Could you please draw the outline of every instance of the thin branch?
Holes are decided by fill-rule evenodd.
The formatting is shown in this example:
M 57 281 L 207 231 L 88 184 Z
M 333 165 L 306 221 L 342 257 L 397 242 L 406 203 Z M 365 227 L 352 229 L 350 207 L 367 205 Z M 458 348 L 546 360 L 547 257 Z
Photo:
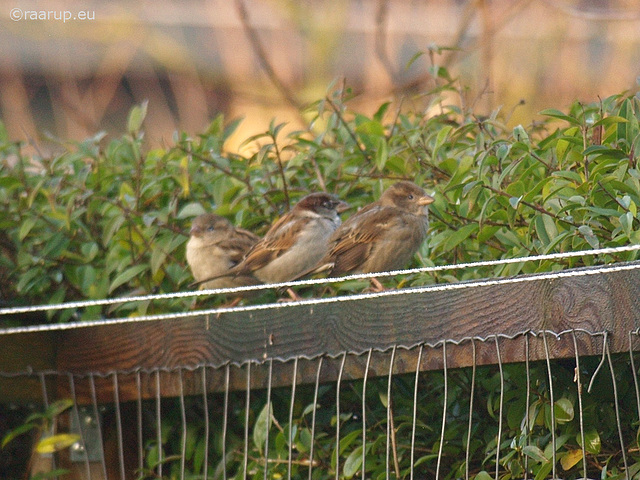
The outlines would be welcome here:
M 300 103 L 277 75 L 274 69 L 267 58 L 266 52 L 255 29 L 251 26 L 248 12 L 244 0 L 236 0 L 236 7 L 243 27 L 250 43 L 257 56 L 261 66 L 267 75 L 269 79 L 283 96 L 289 104 L 297 110 L 300 110 L 301 106 Z
M 331 107 L 343 126 L 347 131 L 362 155 L 365 160 L 370 161 L 371 159 L 366 150 L 361 146 L 355 133 L 350 127 L 347 121 L 345 120 L 336 104 L 327 96 L 325 99 L 326 101 Z

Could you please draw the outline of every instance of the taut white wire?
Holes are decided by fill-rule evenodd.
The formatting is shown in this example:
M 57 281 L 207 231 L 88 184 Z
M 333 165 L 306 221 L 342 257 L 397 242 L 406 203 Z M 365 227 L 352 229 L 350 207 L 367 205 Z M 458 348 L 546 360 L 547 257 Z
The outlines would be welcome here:
M 296 286 L 306 286 L 319 284 L 338 283 L 359 279 L 366 279 L 418 273 L 429 273 L 438 271 L 502 265 L 549 260 L 555 260 L 583 256 L 591 256 L 626 252 L 640 250 L 640 244 L 617 247 L 611 247 L 589 250 L 575 251 L 504 259 L 425 267 L 364 274 L 357 274 L 339 277 L 301 280 L 297 281 L 227 288 L 212 289 L 126 297 L 68 302 L 57 304 L 13 307 L 0 309 L 0 315 L 17 314 L 68 309 L 73 309 L 156 300 L 163 300 L 194 297 L 218 294 L 231 294 L 268 289 L 278 289 Z
M 251 312 L 269 310 L 343 302 L 352 302 L 357 300 L 417 294 L 429 292 L 460 290 L 472 288 L 479 288 L 498 285 L 516 284 L 542 280 L 553 280 L 563 278 L 581 277 L 605 273 L 640 270 L 640 263 L 634 263 L 554 272 L 508 278 L 488 279 L 449 284 L 441 284 L 376 292 L 334 297 L 304 299 L 299 301 L 207 309 L 192 311 L 110 319 L 19 327 L 0 329 L 0 335 L 23 333 L 66 330 L 70 329 L 140 322 L 167 320 L 173 320 L 204 315 L 217 315 L 225 313 Z

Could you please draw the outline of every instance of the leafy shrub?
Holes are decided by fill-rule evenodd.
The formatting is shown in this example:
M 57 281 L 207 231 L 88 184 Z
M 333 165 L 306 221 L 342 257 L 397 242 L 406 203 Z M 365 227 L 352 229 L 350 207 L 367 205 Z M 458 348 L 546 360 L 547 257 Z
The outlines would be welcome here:
M 224 143 L 240 122 L 225 123 L 219 115 L 199 137 L 177 136 L 174 147 L 145 151 L 141 127 L 146 105 L 136 107 L 130 112 L 127 135 L 108 141 L 102 133 L 79 143 L 63 146 L 63 153 L 50 157 L 24 157 L 19 146 L 0 133 L 0 204 L 3 209 L 0 271 L 2 299 L 19 299 L 23 303 L 55 302 L 187 289 L 191 279 L 183 256 L 190 218 L 211 209 L 260 234 L 304 193 L 324 189 L 336 193 L 357 208 L 375 199 L 388 184 L 397 178 L 409 178 L 435 192 L 436 201 L 431 208 L 431 237 L 419 253 L 419 265 L 448 264 L 638 243 L 640 236 L 637 227 L 640 183 L 636 160 L 640 146 L 638 97 L 613 96 L 593 105 L 574 104 L 566 114 L 556 110 L 543 111 L 548 119 L 527 129 L 518 126 L 509 132 L 495 115 L 481 120 L 453 105 L 434 106 L 426 112 L 392 111 L 392 103 L 384 103 L 372 117 L 347 110 L 346 92 L 338 92 L 308 108 L 309 128 L 283 136 L 283 124 L 272 124 L 266 133 L 246 139 L 248 155 L 225 152 Z M 415 275 L 402 280 L 404 285 L 550 270 L 595 262 L 591 257 L 471 269 L 436 275 Z M 96 308 L 80 312 L 68 311 L 56 320 L 63 321 L 73 314 L 87 319 L 106 313 Z M 171 307 L 141 303 L 122 307 L 140 313 Z M 615 260 L 634 259 L 634 253 L 616 255 Z

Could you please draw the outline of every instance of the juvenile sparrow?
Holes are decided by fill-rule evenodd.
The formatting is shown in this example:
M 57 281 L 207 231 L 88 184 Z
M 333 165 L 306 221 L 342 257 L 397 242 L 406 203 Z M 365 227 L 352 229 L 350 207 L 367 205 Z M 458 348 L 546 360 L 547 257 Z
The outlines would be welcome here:
M 264 238 L 254 245 L 239 264 L 228 271 L 229 276 L 252 276 L 265 283 L 279 283 L 291 280 L 312 267 L 328 252 L 327 240 L 341 223 L 338 214 L 347 208 L 347 204 L 333 195 L 325 193 L 312 193 L 302 198 L 291 211 L 286 214 L 270 227 Z
M 200 289 L 225 288 L 259 284 L 260 283 L 253 275 L 222 276 L 239 263 L 247 252 L 260 238 L 247 230 L 235 227 L 226 218 L 213 214 L 203 214 L 193 220 L 189 239 L 186 246 L 186 258 L 194 278 L 196 282 L 200 282 Z
M 428 206 L 435 200 L 421 188 L 410 181 L 401 181 L 394 184 L 383 193 L 379 200 L 368 205 L 352 216 L 339 227 L 330 238 L 328 253 L 322 258 L 313 272 L 328 271 L 330 276 L 388 271 L 400 268 L 410 261 L 426 237 L 428 226 Z M 376 279 L 371 279 L 377 289 L 383 288 Z

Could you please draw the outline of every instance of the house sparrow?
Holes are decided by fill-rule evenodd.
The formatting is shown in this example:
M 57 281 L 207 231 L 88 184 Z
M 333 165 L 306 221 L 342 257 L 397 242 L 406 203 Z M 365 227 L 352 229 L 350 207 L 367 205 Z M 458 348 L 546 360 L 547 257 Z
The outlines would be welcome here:
M 382 272 L 401 268 L 410 261 L 426 237 L 428 226 L 428 211 L 427 206 L 433 202 L 434 198 L 426 194 L 424 190 L 410 181 L 400 181 L 388 188 L 377 201 L 368 205 L 352 216 L 339 227 L 330 238 L 328 252 L 311 273 L 327 271 L 330 276 L 350 274 Z M 377 289 L 383 289 L 377 280 L 371 279 Z
M 333 195 L 325 193 L 312 193 L 302 198 L 290 212 L 286 214 L 270 227 L 264 238 L 254 245 L 239 264 L 223 275 L 234 276 L 244 276 L 251 275 L 265 283 L 277 283 L 289 281 L 315 265 L 327 252 L 327 240 L 341 223 L 338 214 L 347 208 L 347 204 Z
M 234 227 L 226 218 L 213 214 L 203 214 L 193 220 L 189 239 L 186 246 L 186 258 L 194 278 L 202 289 L 226 288 L 261 284 L 253 275 L 222 276 L 239 263 L 250 248 L 259 241 L 259 237 L 246 230 Z M 211 281 L 207 280 L 216 277 Z

